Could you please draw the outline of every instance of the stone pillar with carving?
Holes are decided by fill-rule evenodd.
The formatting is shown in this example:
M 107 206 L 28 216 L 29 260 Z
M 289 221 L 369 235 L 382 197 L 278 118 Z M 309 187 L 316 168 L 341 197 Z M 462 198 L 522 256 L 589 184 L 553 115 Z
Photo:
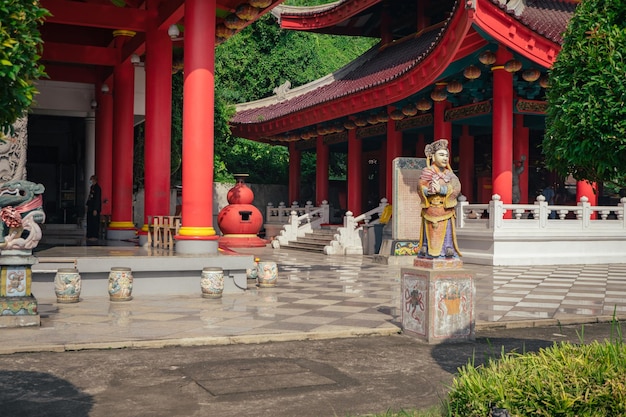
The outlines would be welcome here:
M 0 327 L 39 326 L 40 322 L 37 300 L 31 292 L 32 273 L 31 266 L 37 262 L 31 251 L 37 246 L 42 236 L 40 225 L 46 217 L 42 208 L 44 186 L 27 181 L 26 176 L 27 116 L 23 116 L 14 123 L 14 135 L 10 138 L 3 138 L 0 142 Z

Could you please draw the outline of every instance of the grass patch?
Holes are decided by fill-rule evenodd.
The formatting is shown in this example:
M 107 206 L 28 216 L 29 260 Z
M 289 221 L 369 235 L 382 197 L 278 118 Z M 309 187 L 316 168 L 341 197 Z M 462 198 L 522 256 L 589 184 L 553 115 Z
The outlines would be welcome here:
M 489 416 L 497 409 L 504 409 L 502 415 L 519 416 L 581 417 L 626 416 L 626 347 L 622 341 L 620 328 L 614 322 L 615 331 L 610 340 L 602 342 L 595 341 L 589 344 L 556 343 L 551 347 L 528 353 L 502 353 L 498 359 L 489 359 L 484 366 L 474 366 L 472 361 L 460 369 L 458 375 L 453 382 L 445 405 L 444 416 L 468 417 Z M 582 340 L 584 327 L 579 336 Z

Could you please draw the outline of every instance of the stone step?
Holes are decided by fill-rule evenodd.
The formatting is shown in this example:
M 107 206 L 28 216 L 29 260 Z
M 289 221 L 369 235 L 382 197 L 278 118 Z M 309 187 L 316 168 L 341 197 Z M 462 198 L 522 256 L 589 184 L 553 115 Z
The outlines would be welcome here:
M 299 237 L 296 241 L 303 243 L 315 244 L 328 245 L 331 240 L 332 242 L 332 237 L 328 236 L 325 236 L 311 235 L 308 234 L 303 237 Z
M 83 242 L 86 230 L 78 225 L 72 224 L 44 224 L 41 226 L 42 232 L 42 238 L 40 242 L 42 244 L 51 245 L 80 246 Z
M 281 248 L 293 250 L 306 251 L 308 252 L 323 253 L 323 246 L 317 246 L 313 245 L 301 244 L 297 242 L 291 242 L 287 245 L 281 245 Z

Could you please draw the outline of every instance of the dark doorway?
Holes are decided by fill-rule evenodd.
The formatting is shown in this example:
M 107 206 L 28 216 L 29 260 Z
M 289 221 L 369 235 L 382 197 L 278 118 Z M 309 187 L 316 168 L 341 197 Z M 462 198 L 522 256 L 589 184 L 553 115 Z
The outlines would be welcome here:
M 73 117 L 62 117 L 43 115 L 29 115 L 28 130 L 27 164 L 27 180 L 45 185 L 44 200 L 44 210 L 46 214 L 46 223 L 57 224 L 76 224 L 83 215 L 85 198 L 84 191 L 85 177 L 84 164 L 85 123 L 83 118 Z

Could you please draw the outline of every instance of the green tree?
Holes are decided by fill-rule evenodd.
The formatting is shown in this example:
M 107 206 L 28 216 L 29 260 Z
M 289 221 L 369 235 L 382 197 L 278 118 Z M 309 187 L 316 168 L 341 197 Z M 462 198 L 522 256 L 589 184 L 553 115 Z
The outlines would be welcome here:
M 626 0 L 583 0 L 578 6 L 564 35 L 564 44 L 550 73 L 550 87 L 547 92 L 548 103 L 546 135 L 543 146 L 547 166 L 564 176 L 571 173 L 576 179 L 625 186 L 626 180 Z
M 45 75 L 44 69 L 38 62 L 42 45 L 42 41 L 38 28 L 45 16 L 49 15 L 48 11 L 40 6 L 39 1 L 9 0 L 3 0 L 0 4 L 0 136 L 11 133 L 13 124 L 31 105 L 37 91 L 33 83 Z
M 271 15 L 267 15 L 216 48 L 216 95 L 226 103 L 238 103 L 251 101 L 272 95 L 275 87 L 289 80 L 293 87 L 305 84 L 335 71 L 356 58 L 376 43 L 374 39 L 346 37 L 282 30 Z M 232 146 L 228 135 L 220 136 L 216 131 L 216 157 L 223 161 L 228 172 L 245 172 L 250 174 L 249 182 L 286 184 L 288 180 L 287 166 L 289 158 L 287 149 L 283 146 L 273 146 L 260 143 L 252 144 L 247 139 L 233 138 L 237 146 Z M 312 184 L 315 179 L 315 158 L 305 152 L 302 161 L 302 182 Z M 345 159 L 331 154 L 331 175 L 341 177 L 345 169 Z M 298 5 L 310 5 L 324 3 L 319 1 L 300 1 Z M 220 146 L 224 140 L 227 146 Z

